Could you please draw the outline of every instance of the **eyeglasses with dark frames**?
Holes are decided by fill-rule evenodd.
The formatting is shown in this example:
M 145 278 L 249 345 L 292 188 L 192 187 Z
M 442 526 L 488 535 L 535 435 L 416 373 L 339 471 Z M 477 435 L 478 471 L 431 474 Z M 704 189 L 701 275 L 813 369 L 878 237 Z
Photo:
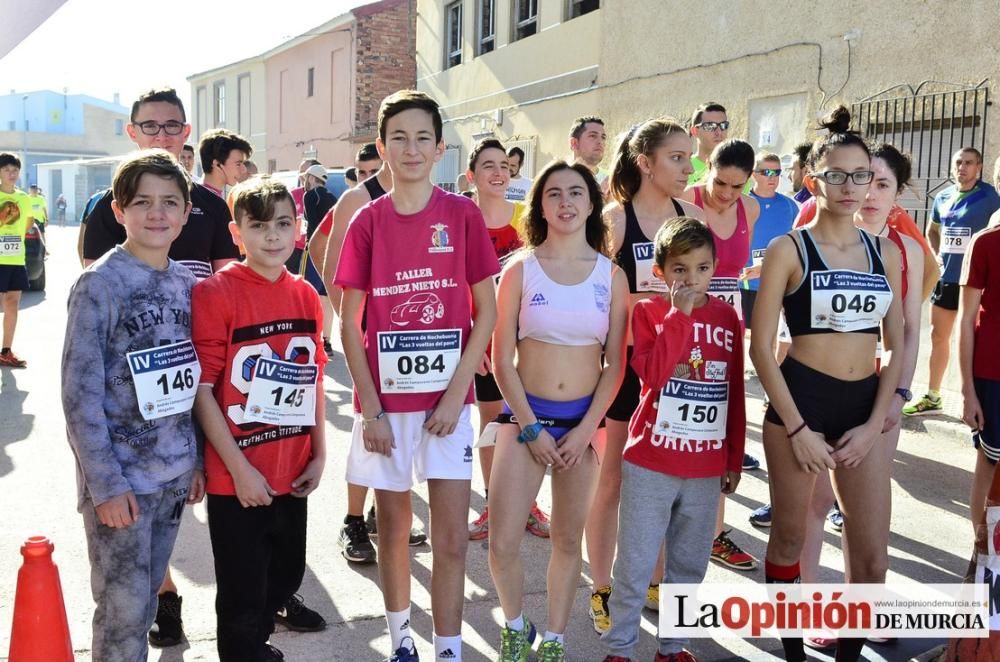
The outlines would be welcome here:
M 143 134 L 151 136 L 157 135 L 162 131 L 168 135 L 174 136 L 182 133 L 185 127 L 184 123 L 176 121 L 169 121 L 165 123 L 158 123 L 152 120 L 141 122 L 133 122 L 132 124 L 140 129 Z
M 870 170 L 864 171 L 857 171 L 849 173 L 841 171 L 827 171 L 811 173 L 811 176 L 823 180 L 828 184 L 837 186 L 845 184 L 849 177 L 854 184 L 861 185 L 868 184 L 873 180 L 874 172 Z

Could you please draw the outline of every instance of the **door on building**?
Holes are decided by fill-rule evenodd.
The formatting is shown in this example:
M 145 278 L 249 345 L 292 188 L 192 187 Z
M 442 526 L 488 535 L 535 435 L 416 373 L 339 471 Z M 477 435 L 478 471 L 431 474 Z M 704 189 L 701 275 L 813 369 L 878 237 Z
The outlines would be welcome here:
M 925 230 L 933 200 L 938 191 L 951 183 L 951 155 L 963 146 L 977 147 L 989 163 L 985 150 L 985 129 L 989 102 L 986 80 L 974 86 L 924 81 L 915 87 L 905 84 L 890 88 L 852 104 L 851 112 L 858 129 L 866 139 L 890 143 L 911 156 L 913 171 L 911 184 L 899 202 L 912 215 L 918 226 Z M 931 91 L 940 88 L 944 91 Z

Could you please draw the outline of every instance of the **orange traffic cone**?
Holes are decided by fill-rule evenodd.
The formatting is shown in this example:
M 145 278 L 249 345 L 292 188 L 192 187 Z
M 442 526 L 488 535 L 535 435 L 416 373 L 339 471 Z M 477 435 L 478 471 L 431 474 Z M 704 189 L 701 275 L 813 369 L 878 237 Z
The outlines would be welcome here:
M 9 658 L 9 662 L 73 662 L 73 655 L 63 597 L 57 568 L 52 560 L 53 544 L 44 536 L 36 536 L 28 539 L 20 548 L 24 561 L 18 576 Z

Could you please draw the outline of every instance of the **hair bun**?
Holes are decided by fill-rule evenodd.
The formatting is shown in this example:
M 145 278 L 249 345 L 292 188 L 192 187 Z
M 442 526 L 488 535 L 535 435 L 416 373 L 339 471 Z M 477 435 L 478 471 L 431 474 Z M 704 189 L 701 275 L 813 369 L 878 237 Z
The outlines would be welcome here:
M 831 133 L 847 133 L 850 127 L 851 119 L 850 111 L 844 106 L 840 105 L 831 111 L 831 113 L 821 122 L 820 127 L 826 129 Z

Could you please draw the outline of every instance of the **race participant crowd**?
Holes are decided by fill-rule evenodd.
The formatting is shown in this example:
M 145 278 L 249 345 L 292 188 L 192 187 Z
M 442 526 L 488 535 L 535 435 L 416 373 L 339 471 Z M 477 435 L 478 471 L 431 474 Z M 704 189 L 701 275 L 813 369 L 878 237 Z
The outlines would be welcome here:
M 1000 195 L 983 177 L 981 152 L 965 146 L 953 155 L 954 184 L 937 193 L 925 238 L 897 201 L 911 177 L 910 159 L 890 144 L 870 144 L 851 130 L 848 110 L 838 107 L 794 156 L 794 199 L 779 193 L 782 159 L 727 136 L 730 120 L 718 102 L 699 106 L 687 127 L 666 117 L 637 123 L 618 139 L 605 170 L 606 127 L 599 117 L 581 117 L 568 126 L 571 159 L 552 161 L 530 179 L 521 171 L 526 155 L 491 138 L 471 146 L 462 194 L 433 186 L 430 171 L 443 152 L 441 111 L 431 97 L 406 89 L 381 101 L 377 141 L 358 150 L 352 188 L 335 200 L 323 164 L 303 161 L 298 189 L 251 173 L 252 144 L 228 130 L 208 131 L 194 149 L 183 106 L 173 90 L 160 88 L 135 100 L 127 132 L 139 149 L 118 167 L 111 187 L 89 201 L 79 239 L 83 272 L 72 288 L 62 366 L 63 402 L 92 569 L 94 660 L 145 660 L 148 646 L 173 646 L 183 639 L 181 603 L 168 568 L 184 505 L 206 500 L 216 579 L 219 659 L 252 662 L 285 658 L 268 640 L 277 622 L 299 632 L 321 630 L 327 623 L 297 595 L 305 568 L 307 504 L 328 463 L 322 381 L 334 321 L 353 382 L 355 419 L 345 459 L 348 504 L 340 539 L 347 561 L 377 564 L 394 662 L 419 660 L 410 628 L 410 546 L 426 544 L 428 534 L 412 528 L 411 488 L 426 480 L 431 510 L 433 658 L 461 661 L 466 549 L 470 540 L 489 539 L 489 565 L 504 619 L 498 634 L 501 661 L 574 659 L 565 635 L 581 571 L 584 538 L 594 584 L 589 614 L 612 662 L 632 660 L 643 608 L 658 608 L 659 583 L 700 583 L 711 560 L 739 571 L 759 567 L 725 528 L 725 498 L 760 461 L 746 454 L 745 345 L 767 397 L 763 434 L 772 503 L 751 516 L 752 524 L 771 528 L 763 570 L 768 584 L 816 580 L 825 519 L 842 529 L 848 582 L 884 583 L 888 562 L 891 464 L 902 416 L 939 412 L 950 338 L 957 317 L 964 411 L 978 451 L 969 518 L 979 522 L 1000 444 L 1000 375 L 991 351 L 998 331 Z M 0 203 L 5 225 L 0 267 L 4 298 L 3 365 L 26 366 L 11 350 L 24 262 L 23 236 L 39 214 L 17 188 L 18 157 L 0 153 Z M 544 632 L 523 612 L 524 532 L 551 539 Z M 805 646 L 836 649 L 836 660 L 858 660 L 866 640 L 815 635 L 781 640 L 786 660 L 805 660 Z M 929 392 L 911 404 L 922 306 L 930 295 L 933 335 Z M 468 522 L 475 445 L 489 505 Z M 684 640 L 660 638 L 656 661 L 695 660 Z M 552 511 L 544 514 L 534 499 L 549 474 Z M 204 177 L 191 183 L 195 157 Z

